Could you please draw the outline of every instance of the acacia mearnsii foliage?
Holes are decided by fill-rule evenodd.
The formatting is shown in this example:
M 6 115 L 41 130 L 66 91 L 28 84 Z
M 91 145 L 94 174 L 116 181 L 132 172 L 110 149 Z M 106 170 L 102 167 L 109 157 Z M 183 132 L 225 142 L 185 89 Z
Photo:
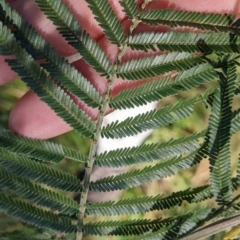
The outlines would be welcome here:
M 119 0 L 124 12 L 131 23 L 128 29 L 124 29 L 107 0 L 85 0 L 108 40 L 118 49 L 116 58 L 112 62 L 96 40 L 83 28 L 65 3 L 60 0 L 34 0 L 38 7 L 50 19 L 67 42 L 82 56 L 83 60 L 104 78 L 107 83 L 104 93 L 100 92 L 82 73 L 78 71 L 26 22 L 17 11 L 11 8 L 5 0 L 0 0 L 0 54 L 4 56 L 14 55 L 16 58 L 5 58 L 7 63 L 30 89 L 81 136 L 90 140 L 91 146 L 87 155 L 66 146 L 49 141 L 42 141 L 18 136 L 2 126 L 0 128 L 0 211 L 6 215 L 24 222 L 31 229 L 32 235 L 20 229 L 0 234 L 0 239 L 54 239 L 58 237 L 64 239 L 82 239 L 88 235 L 113 236 L 117 239 L 142 239 L 146 240 L 161 239 L 199 239 L 240 223 L 238 212 L 240 205 L 238 192 L 240 184 L 240 165 L 234 178 L 231 172 L 231 162 L 237 159 L 231 159 L 231 138 L 240 128 L 240 108 L 233 110 L 232 105 L 234 100 L 240 92 L 240 77 L 237 70 L 239 60 L 240 28 L 238 19 L 233 15 L 179 11 L 170 9 L 154 10 L 147 7 L 152 1 L 146 0 L 139 6 L 135 0 Z M 88 191 L 105 192 L 131 189 L 175 175 L 200 163 L 205 159 L 209 160 L 209 184 L 168 194 L 140 197 L 136 196 L 122 200 L 93 203 L 87 201 Z M 200 102 L 210 111 L 207 128 L 200 132 L 154 144 L 143 144 L 137 147 L 122 148 L 97 154 L 98 140 L 100 136 L 111 139 L 124 138 L 152 129 L 163 128 L 193 114 L 195 105 Z M 108 107 L 115 109 L 129 109 L 155 101 L 161 101 L 170 96 L 177 96 L 173 102 L 150 111 L 142 113 L 134 117 L 126 116 L 125 120 L 112 122 L 102 127 L 103 118 Z M 136 166 L 128 169 L 125 173 L 90 181 L 93 165 L 112 168 Z M 85 164 L 85 174 L 82 182 L 75 175 L 54 167 L 64 159 Z M 99 109 L 98 117 L 94 120 L 71 99 L 73 94 L 89 107 Z M 115 80 L 120 78 L 130 84 L 137 83 L 137 87 L 128 89 L 112 95 L 112 87 Z M 200 202 L 203 207 L 181 214 L 171 215 L 172 209 L 186 205 L 190 206 Z M 151 211 L 168 212 L 168 217 L 162 218 L 146 219 L 144 214 Z M 164 32 L 155 32 L 150 26 L 168 25 L 171 30 Z M 139 53 L 135 59 L 129 60 L 123 56 L 130 49 Z M 142 23 L 149 27 L 147 32 L 136 33 L 135 29 Z M 195 90 L 197 94 L 189 98 L 183 98 L 181 93 Z M 79 203 L 68 197 L 70 193 L 81 194 Z M 179 27 L 189 27 L 196 30 L 186 32 L 178 31 Z M 209 206 L 203 203 L 208 199 L 213 199 L 216 204 Z M 201 227 L 206 221 L 212 224 Z

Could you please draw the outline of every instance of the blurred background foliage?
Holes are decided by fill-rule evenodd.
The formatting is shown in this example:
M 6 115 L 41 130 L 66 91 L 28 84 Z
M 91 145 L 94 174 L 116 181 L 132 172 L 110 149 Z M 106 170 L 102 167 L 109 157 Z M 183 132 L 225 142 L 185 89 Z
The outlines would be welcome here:
M 189 169 L 181 172 L 174 176 L 166 178 L 154 183 L 145 185 L 141 187 L 122 192 L 122 198 L 131 198 L 137 196 L 164 194 L 169 194 L 172 192 L 183 190 L 192 187 L 196 187 L 201 185 L 208 184 L 209 179 L 208 170 L 209 167 L 207 158 L 199 164 Z M 170 139 L 171 138 L 179 138 L 183 136 L 187 136 L 195 132 L 198 132 L 206 128 L 209 114 L 209 110 L 201 103 L 196 105 L 194 113 L 191 117 L 187 118 L 167 127 L 154 130 L 150 136 L 145 141 L 145 143 L 159 143 Z M 27 90 L 26 86 L 19 79 L 10 83 L 0 86 L 0 125 L 7 127 L 8 125 L 8 117 L 12 108 L 19 98 L 24 95 Z M 83 153 L 87 154 L 89 149 L 89 141 L 79 136 L 79 135 L 72 131 L 61 136 L 51 139 L 53 141 L 77 149 Z M 186 201 L 181 207 L 177 207 L 173 210 L 155 211 L 144 214 L 146 218 L 164 218 L 171 215 L 182 214 L 207 205 L 213 206 L 215 203 L 209 200 L 199 204 L 195 204 L 189 205 Z M 0 233 L 8 231 L 12 231 L 20 227 L 25 229 L 27 232 L 36 231 L 31 227 L 6 216 L 0 213 Z M 177 96 L 170 97 L 160 101 L 157 107 L 161 107 L 174 101 L 178 98 L 187 98 L 195 95 L 200 92 L 204 92 L 210 85 L 199 88 L 198 90 L 182 93 Z M 232 141 L 232 168 L 233 176 L 236 176 L 236 168 L 240 138 L 240 134 L 234 134 Z M 54 166 L 62 170 L 77 174 L 79 168 L 79 164 L 73 161 L 67 160 L 63 160 L 61 163 Z M 223 238 L 224 234 L 223 232 L 215 236 L 208 238 L 208 240 L 219 240 Z M 99 237 L 93 236 L 85 238 L 88 240 L 106 239 L 106 237 Z M 123 218 L 127 219 L 131 218 L 134 219 L 142 217 L 141 215 L 136 215 L 132 216 L 126 216 Z M 107 239 L 112 240 L 128 239 L 126 238 L 110 237 Z M 43 233 L 39 231 L 39 235 L 44 239 L 47 233 Z M 234 102 L 234 108 L 239 105 L 240 99 Z M 2 191 L 9 191 L 6 189 L 2 189 Z M 108 218 L 100 220 L 109 220 Z M 110 220 L 114 220 L 112 216 Z M 67 239 L 71 239 L 70 235 Z

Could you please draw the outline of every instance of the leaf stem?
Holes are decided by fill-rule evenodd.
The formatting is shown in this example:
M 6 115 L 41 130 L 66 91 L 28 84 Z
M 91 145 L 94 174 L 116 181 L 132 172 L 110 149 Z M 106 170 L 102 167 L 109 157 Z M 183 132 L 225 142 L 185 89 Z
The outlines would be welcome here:
M 92 139 L 91 140 L 91 145 L 89 153 L 88 160 L 86 163 L 85 168 L 85 173 L 83 183 L 79 208 L 78 222 L 77 227 L 77 234 L 76 239 L 78 240 L 82 240 L 83 232 L 83 223 L 86 206 L 87 197 L 89 190 L 90 182 L 90 178 L 97 152 L 98 140 L 100 136 L 103 119 L 105 115 L 107 107 L 108 107 L 112 88 L 112 84 L 116 77 L 119 62 L 118 60 L 120 55 L 121 57 L 123 53 L 121 49 L 125 51 L 126 47 L 124 45 L 120 50 L 118 54 L 117 60 L 114 66 L 114 69 L 111 75 L 108 76 L 108 81 L 106 90 L 103 99 L 102 103 L 99 110 L 99 113 L 96 125 L 96 131 Z
M 91 141 L 91 145 L 87 163 L 86 162 L 85 169 L 85 173 L 83 183 L 79 208 L 79 212 L 77 228 L 77 240 L 82 240 L 83 232 L 83 222 L 86 206 L 87 196 L 89 191 L 90 179 L 91 174 L 93 166 L 97 152 L 97 145 L 99 137 L 101 133 L 101 128 L 103 120 L 109 101 L 109 96 L 111 92 L 111 89 L 112 83 L 116 76 L 116 73 L 114 72 L 108 81 L 107 87 L 103 101 L 101 106 L 100 109 L 97 121 L 96 128 L 97 129 Z
M 107 108 L 109 105 L 111 92 L 113 83 L 117 75 L 118 68 L 121 62 L 122 58 L 125 53 L 127 49 L 130 35 L 140 22 L 136 19 L 133 19 L 132 24 L 130 27 L 130 34 L 127 35 L 125 43 L 119 47 L 119 52 L 116 59 L 113 70 L 112 74 L 108 76 L 108 81 L 106 90 L 103 99 L 102 103 L 99 110 L 99 113 L 96 125 L 96 131 L 94 135 L 91 140 L 91 144 L 89 153 L 88 160 L 85 165 L 85 172 L 82 189 L 79 207 L 79 212 L 78 216 L 77 227 L 76 240 L 82 240 L 83 234 L 84 217 L 86 208 L 86 203 L 89 190 L 90 182 L 90 178 L 94 163 L 96 158 L 97 152 L 98 140 L 100 136 L 103 119 L 105 115 Z M 143 10 L 151 0 L 147 0 L 141 5 Z

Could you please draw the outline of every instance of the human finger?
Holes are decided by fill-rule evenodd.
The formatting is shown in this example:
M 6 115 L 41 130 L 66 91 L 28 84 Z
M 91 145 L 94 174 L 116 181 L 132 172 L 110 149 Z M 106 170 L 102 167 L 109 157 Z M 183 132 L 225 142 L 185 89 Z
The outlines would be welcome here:
M 22 135 L 39 138 L 46 138 L 61 134 L 69 130 L 68 124 L 62 125 L 62 120 L 58 118 L 55 114 L 51 114 L 51 118 L 46 121 L 45 117 L 41 118 L 36 111 L 40 111 L 45 112 L 46 104 L 42 104 L 40 108 L 35 108 L 33 98 L 33 94 L 31 92 L 25 96 L 24 101 L 21 99 L 12 112 L 10 118 L 10 125 L 12 129 Z M 93 19 L 91 12 L 87 7 L 85 1 L 80 1 L 83 11 L 77 13 L 78 19 L 81 25 L 91 34 L 94 39 L 96 39 L 105 52 L 109 59 L 113 62 L 116 56 L 117 52 L 116 46 L 111 45 L 109 41 L 104 36 L 101 28 L 97 25 L 94 19 L 92 23 L 89 19 Z M 181 5 L 179 1 L 170 0 L 163 5 L 161 1 L 154 1 L 150 4 L 150 8 L 159 8 L 161 2 L 161 7 L 166 7 L 169 3 L 172 8 L 189 10 L 192 11 L 202 11 L 223 12 L 225 8 L 229 12 L 239 13 L 236 6 L 239 1 L 229 0 L 231 1 L 222 1 L 221 4 L 214 6 L 218 2 L 214 0 L 208 1 L 210 9 L 206 10 L 206 0 L 205 3 L 205 8 L 200 4 L 192 4 L 192 1 L 184 0 Z M 106 79 L 102 78 L 98 73 L 86 64 L 82 59 L 73 64 L 78 69 L 83 73 L 100 92 L 104 92 L 106 84 Z M 123 26 L 129 24 L 124 22 L 125 17 L 120 8 L 120 5 L 112 4 L 113 7 L 117 15 Z M 115 89 L 119 88 L 119 90 L 114 90 L 116 95 L 117 92 L 129 86 L 129 84 L 126 80 L 123 84 L 119 79 L 115 85 Z M 85 109 L 88 113 L 94 117 L 96 115 L 96 111 L 87 109 L 82 105 L 81 107 Z M 23 101 L 25 105 L 25 109 L 29 109 L 21 114 L 20 110 L 24 105 L 20 102 Z M 55 126 L 58 120 L 61 126 L 56 129 Z M 140 26 L 138 30 L 140 31 L 144 31 L 144 26 Z M 34 120 L 38 116 L 39 120 L 34 126 Z M 32 120 L 32 126 L 28 128 L 28 122 Z M 75 2 L 70 0 L 65 3 L 73 3 Z M 36 127 L 39 131 L 33 131 Z M 128 60 L 132 57 L 130 53 Z M 87 13 L 89 17 L 85 18 Z M 70 4 L 69 6 L 75 6 Z M 11 120 L 15 118 L 15 121 Z M 47 127 L 48 131 L 45 131 Z M 75 8 L 79 10 L 79 8 Z

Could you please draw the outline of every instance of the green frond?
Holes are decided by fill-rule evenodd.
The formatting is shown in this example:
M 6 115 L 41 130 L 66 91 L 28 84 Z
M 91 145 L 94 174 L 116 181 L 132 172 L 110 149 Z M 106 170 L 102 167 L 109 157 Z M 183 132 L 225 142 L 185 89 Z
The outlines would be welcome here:
M 4 128 L 0 126 L 0 147 L 3 147 L 15 153 L 20 154 L 24 156 L 34 158 L 43 161 L 54 163 L 58 163 L 65 158 L 72 159 L 76 161 L 84 163 L 87 159 L 87 157 L 76 150 L 48 141 L 42 141 L 34 139 L 19 136 Z
M 117 121 L 110 124 L 103 128 L 101 133 L 103 137 L 110 138 L 121 138 L 129 136 L 132 136 L 147 130 L 168 125 L 180 119 L 185 118 L 191 115 L 193 110 L 193 101 L 187 105 L 187 104 L 181 109 L 170 109 L 170 107 L 166 107 L 159 110 L 153 110 L 143 114 L 140 114 L 135 117 L 130 117 L 125 120 L 121 122 Z
M 217 32 L 229 32 L 239 34 L 240 30 L 239 26 L 233 23 L 235 19 L 235 15 L 227 14 L 206 13 L 183 11 L 179 11 L 168 9 L 162 10 L 155 10 L 144 12 L 140 15 L 141 22 L 147 23 L 153 25 L 159 24 L 171 26 L 171 27 L 186 26 L 198 28 L 204 30 L 211 30 Z
M 68 191 L 73 191 L 78 192 L 81 188 L 81 184 L 77 177 L 71 174 L 67 173 L 61 171 L 41 163 L 35 161 L 26 157 L 18 155 L 1 147 L 0 148 L 0 165 L 5 169 L 17 175 L 17 176 L 33 180 L 37 182 L 46 184 L 53 187 Z
M 10 32 L 7 27 L 0 25 L 0 45 L 7 49 L 11 50 L 12 54 L 16 56 L 17 59 L 7 59 L 6 61 L 12 69 L 18 73 L 22 80 L 26 82 L 29 87 L 45 102 L 63 119 L 71 126 L 82 135 L 86 137 L 92 136 L 94 132 L 96 127 L 94 122 L 81 110 L 78 107 L 68 95 L 61 88 L 56 86 L 53 82 L 48 74 L 40 67 L 34 61 L 30 55 L 28 55 L 26 51 L 20 47 L 16 40 Z
M 117 202 L 113 201 L 94 203 L 87 203 L 86 214 L 91 215 L 98 216 L 102 216 L 123 215 L 144 213 L 149 211 L 169 209 L 173 207 L 180 206 L 185 200 L 189 203 L 197 203 L 213 197 L 213 193 L 211 185 L 207 185 L 199 187 L 192 189 L 188 189 L 183 191 L 175 192 L 169 195 L 160 195 L 147 197 L 149 196 L 137 198 L 124 199 Z M 237 190 L 239 185 L 238 184 L 239 178 L 232 178 L 232 189 Z
M 180 119 L 186 118 L 192 114 L 194 104 L 201 100 L 206 100 L 208 96 L 212 90 L 208 89 L 204 95 L 198 95 L 192 98 L 185 100 L 180 100 L 175 104 L 164 107 L 158 110 L 154 110 L 141 114 L 140 114 L 135 117 L 129 117 L 121 122 L 117 121 L 113 122 L 102 128 L 102 132 L 101 133 L 103 137 L 110 138 L 120 138 L 134 135 L 140 133 L 149 129 L 157 128 L 158 127 L 165 126 L 176 121 Z
M 205 144 L 203 144 L 201 148 L 192 153 L 186 157 L 178 156 L 180 157 L 174 157 L 153 165 L 148 166 L 140 170 L 139 169 L 115 176 L 106 177 L 90 183 L 90 189 L 94 191 L 99 191 L 103 192 L 110 191 L 126 189 L 152 182 L 155 180 L 159 180 L 165 177 L 169 177 L 177 172 L 187 169 L 198 163 L 206 156 L 205 151 Z
M 123 9 L 125 13 L 130 19 L 134 19 L 136 16 L 138 12 L 138 7 L 135 0 L 121 0 L 120 3 L 123 8 Z
M 170 84 L 172 78 L 168 77 L 154 80 L 146 83 L 138 87 L 120 92 L 116 97 L 110 99 L 110 106 L 115 109 L 122 109 L 131 108 L 137 106 L 141 106 L 145 104 L 150 102 L 159 100 L 165 97 L 176 94 L 180 91 L 184 91 L 195 88 L 202 84 L 215 80 L 218 76 L 215 69 L 208 63 L 204 63 L 206 64 L 201 64 L 179 73 L 178 74 L 175 79 L 175 83 Z
M 111 202 L 113 201 L 108 202 L 98 203 L 88 203 L 86 213 L 90 215 L 100 216 L 103 215 L 110 215 L 108 216 L 116 215 L 135 214 L 144 213 L 149 211 L 169 209 L 173 207 L 182 205 L 183 201 L 187 201 L 189 203 L 194 203 L 208 199 L 213 197 L 213 195 L 210 185 L 200 187 L 193 189 L 188 189 L 184 191 L 175 192 L 167 196 L 159 195 L 152 197 L 146 197 L 127 199 L 121 200 L 117 202 Z
M 152 236 L 153 235 L 148 233 L 156 233 L 160 230 L 167 226 L 171 225 L 172 231 L 167 234 L 164 239 L 176 239 L 175 237 L 183 236 L 189 232 L 192 231 L 210 219 L 219 215 L 224 210 L 220 208 L 215 209 L 210 207 L 201 208 L 183 215 L 179 215 L 176 217 L 172 217 L 163 219 L 147 220 L 149 219 L 139 220 L 115 221 L 110 221 L 93 223 L 91 222 L 85 225 L 85 232 L 89 234 L 108 235 L 142 235 L 137 238 Z M 157 237 L 152 239 L 158 239 Z
M 36 32 L 16 11 L 11 9 L 9 5 L 4 2 L 6 1 L 0 0 L 0 19 L 8 25 L 9 25 L 7 19 L 11 19 L 10 23 L 14 26 L 15 31 L 18 30 L 18 34 L 26 37 L 19 39 L 20 43 L 28 50 L 29 46 L 35 51 L 34 55 L 36 54 L 42 59 L 46 59 L 45 63 L 41 64 L 50 74 L 54 76 L 61 85 L 68 89 L 71 93 L 78 97 L 90 106 L 95 107 L 99 106 L 102 100 L 100 95 L 95 88 L 91 85 L 89 81 L 85 78 L 73 67 L 62 57 L 57 53 L 55 49 Z
M 112 43 L 117 45 L 119 46 L 125 43 L 125 38 L 123 30 L 119 21 L 115 13 L 109 4 L 110 3 L 106 0 L 100 0 L 102 1 L 96 0 L 86 0 L 90 8 L 95 16 L 95 18 L 98 22 L 98 23 L 102 28 L 104 32 L 108 38 Z
M 128 166 L 134 164 L 134 165 L 147 162 L 158 161 L 171 157 L 183 154 L 189 153 L 196 150 L 199 146 L 198 140 L 205 135 L 205 131 L 199 133 L 193 134 L 188 137 L 182 137 L 178 139 L 172 139 L 168 141 L 157 144 L 148 144 L 130 148 L 131 147 L 114 150 L 107 152 L 102 153 L 96 157 L 95 164 L 102 167 L 117 167 Z
M 56 192 L 51 191 L 36 184 L 27 179 L 18 176 L 11 173 L 0 167 L 0 175 L 1 177 L 0 188 L 4 188 L 7 187 L 14 191 L 15 194 L 22 197 L 22 199 L 26 199 L 33 202 L 35 204 L 42 205 L 42 206 L 50 208 L 51 210 L 55 210 L 65 214 L 71 215 L 75 214 L 78 210 L 78 203 L 73 200 L 63 195 Z
M 93 222 L 87 223 L 84 227 L 84 232 L 88 234 L 97 235 L 120 235 L 124 236 L 129 235 L 140 235 L 145 233 L 154 229 L 160 229 L 172 224 L 172 222 L 176 219 L 172 218 L 174 219 L 166 219 L 168 220 L 163 219 L 149 220 L 150 219 L 138 220 L 132 220 L 114 221 L 110 221 L 91 223 Z
M 120 66 L 117 73 L 118 77 L 121 77 L 122 79 L 135 80 L 153 77 L 157 75 L 163 74 L 174 70 L 179 71 L 185 70 L 190 68 L 197 64 L 203 63 L 204 60 L 197 56 L 196 55 L 184 52 L 183 53 L 175 52 L 170 53 L 153 57 L 145 57 L 127 62 Z
M 157 33 L 151 32 L 143 33 L 132 36 L 130 36 L 129 41 L 129 46 L 133 49 L 142 50 L 144 51 L 153 50 L 155 51 L 157 47 L 161 51 L 197 52 L 211 52 L 222 53 L 239 52 L 240 48 L 240 38 L 237 36 L 233 37 L 227 33 L 222 32 L 218 33 L 214 32 L 201 33 L 187 32 L 179 32 L 171 31 L 164 33 Z
M 231 200 L 232 196 L 231 179 L 231 169 L 230 165 L 231 161 L 230 146 L 230 135 L 232 115 L 232 103 L 235 89 L 236 71 L 236 67 L 233 63 L 229 63 L 223 71 L 223 73 L 219 73 L 220 77 L 219 78 L 220 83 L 215 93 L 212 105 L 212 112 L 210 117 L 209 126 L 209 151 L 210 173 L 210 177 L 214 195 L 218 203 L 224 205 Z
M 110 99 L 110 107 L 114 108 L 115 109 L 122 109 L 133 108 L 136 106 L 141 106 L 145 104 L 149 103 L 153 101 L 156 101 L 168 96 L 177 94 L 179 90 L 183 89 L 182 88 L 180 84 L 170 84 L 171 78 L 165 78 L 163 79 L 156 79 L 152 81 L 146 83 L 138 87 L 120 92 L 116 97 Z
M 71 222 L 71 218 L 61 216 L 34 206 L 30 204 L 20 200 L 14 199 L 11 197 L 2 193 L 0 193 L 0 212 L 2 212 L 8 215 L 35 226 L 42 228 L 51 228 L 58 231 L 63 231 L 67 233 L 72 232 L 76 229 L 75 228 L 72 224 Z
M 215 69 L 214 70 L 213 66 L 208 63 L 204 63 L 206 64 L 203 64 L 195 66 L 194 67 L 179 73 L 178 74 L 175 79 L 175 84 L 180 85 L 182 89 L 180 89 L 184 91 L 192 89 L 199 87 L 202 84 L 204 84 L 210 81 L 216 80 L 218 76 Z
M 49 19 L 53 21 L 60 33 L 65 37 L 69 44 L 79 51 L 79 53 L 83 56 L 84 60 L 88 62 L 94 69 L 104 75 L 107 75 L 111 73 L 113 68 L 110 64 L 108 59 L 104 52 L 99 46 L 90 36 L 90 35 L 83 31 L 75 18 L 66 5 L 60 0 L 35 0 L 39 7 L 45 14 Z

